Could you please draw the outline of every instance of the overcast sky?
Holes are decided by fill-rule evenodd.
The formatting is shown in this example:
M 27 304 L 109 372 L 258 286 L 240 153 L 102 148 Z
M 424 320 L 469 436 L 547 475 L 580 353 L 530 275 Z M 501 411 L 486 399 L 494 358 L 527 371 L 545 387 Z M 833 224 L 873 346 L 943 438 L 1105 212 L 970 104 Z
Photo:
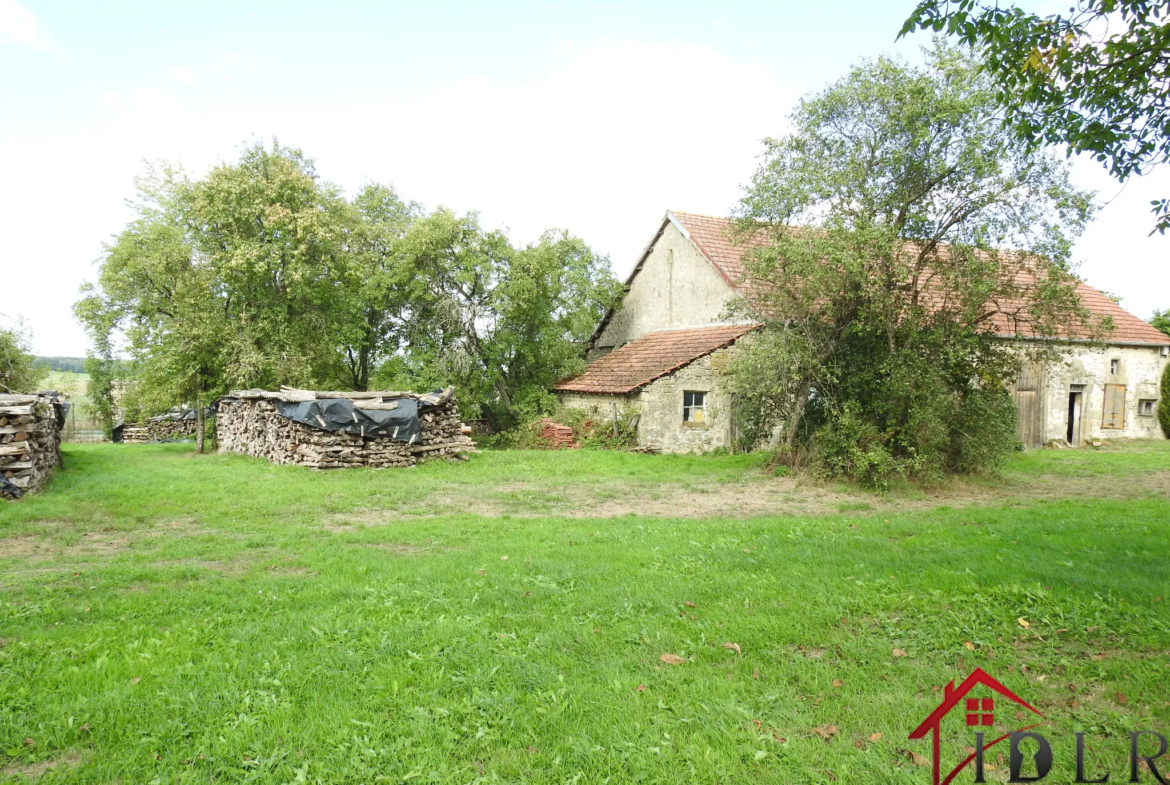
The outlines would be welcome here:
M 924 34 L 895 44 L 895 37 L 914 0 L 849 2 L 565 3 L 558 10 L 543 3 L 238 2 L 161 3 L 0 0 L 0 313 L 6 321 L 24 317 L 39 355 L 82 356 L 89 343 L 70 313 L 80 284 L 95 277 L 94 259 L 131 216 L 125 203 L 146 160 L 170 160 L 197 174 L 236 156 L 241 143 L 274 137 L 309 153 L 322 176 L 351 192 L 367 181 L 391 182 L 407 198 L 460 211 L 479 210 L 487 225 L 508 227 L 515 241 L 530 241 L 549 227 L 567 228 L 610 257 L 617 274 L 627 274 L 667 208 L 726 215 L 755 167 L 762 137 L 779 134 L 797 96 L 824 86 L 862 58 L 893 52 L 916 59 Z M 1087 160 L 1075 165 L 1078 184 L 1097 189 L 1105 208 L 1076 251 L 1088 283 L 1122 296 L 1124 306 L 1145 319 L 1153 308 L 1170 307 L 1170 238 L 1149 236 L 1149 201 L 1170 194 L 1170 170 L 1119 186 Z

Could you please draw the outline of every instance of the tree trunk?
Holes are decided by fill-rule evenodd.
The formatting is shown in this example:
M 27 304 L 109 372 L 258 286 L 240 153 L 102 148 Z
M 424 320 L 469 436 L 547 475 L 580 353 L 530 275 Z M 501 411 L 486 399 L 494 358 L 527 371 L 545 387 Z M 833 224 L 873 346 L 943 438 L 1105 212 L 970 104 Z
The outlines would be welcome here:
M 785 445 L 790 448 L 794 446 L 804 412 L 806 408 L 811 387 L 811 380 L 806 377 L 801 383 L 797 397 L 793 404 L 792 410 L 785 426 Z
M 195 398 L 196 416 L 196 435 L 197 449 L 200 454 L 204 453 L 205 443 L 205 430 L 204 409 L 201 398 L 201 394 L 197 393 Z

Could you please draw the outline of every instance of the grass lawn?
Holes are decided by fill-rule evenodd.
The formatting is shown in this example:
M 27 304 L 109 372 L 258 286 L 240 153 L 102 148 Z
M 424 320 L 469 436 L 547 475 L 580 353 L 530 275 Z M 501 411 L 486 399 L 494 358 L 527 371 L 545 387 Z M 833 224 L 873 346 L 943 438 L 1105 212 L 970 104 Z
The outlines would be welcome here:
M 1001 477 L 929 491 L 906 489 L 883 496 L 769 476 L 756 456 L 652 456 L 590 452 L 485 452 L 466 464 L 429 464 L 415 469 L 321 473 L 228 455 L 196 456 L 189 445 L 65 445 L 66 464 L 46 493 L 0 507 L 0 781 L 148 782 L 929 783 L 929 743 L 905 738 L 942 700 L 942 686 L 980 666 L 1045 714 L 1057 764 L 1050 781 L 1072 781 L 1073 731 L 1088 733 L 1089 776 L 1126 780 L 1129 730 L 1170 730 L 1170 442 L 1146 442 L 1093 451 L 1040 451 L 1018 456 Z M 973 737 L 957 718 L 943 746 L 950 768 Z M 1023 725 L 1001 701 L 994 736 Z M 989 751 L 989 781 L 1007 781 L 1006 767 Z

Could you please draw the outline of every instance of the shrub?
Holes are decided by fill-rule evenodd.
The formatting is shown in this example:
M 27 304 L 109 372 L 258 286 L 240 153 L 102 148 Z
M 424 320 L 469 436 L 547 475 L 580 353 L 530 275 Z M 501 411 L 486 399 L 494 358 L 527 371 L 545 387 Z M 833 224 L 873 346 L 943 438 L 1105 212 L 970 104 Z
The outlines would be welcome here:
M 1168 364 L 1162 375 L 1160 387 L 1160 398 L 1157 408 L 1157 418 L 1164 435 L 1170 439 L 1170 364 Z
M 612 419 L 604 414 L 596 407 L 589 409 L 559 407 L 547 416 L 529 417 L 525 423 L 504 435 L 497 441 L 497 445 L 525 449 L 550 449 L 549 445 L 539 435 L 546 419 L 571 428 L 575 443 L 583 448 L 602 449 L 624 449 L 635 446 L 637 442 L 637 413 L 629 409 L 619 412 L 616 431 Z

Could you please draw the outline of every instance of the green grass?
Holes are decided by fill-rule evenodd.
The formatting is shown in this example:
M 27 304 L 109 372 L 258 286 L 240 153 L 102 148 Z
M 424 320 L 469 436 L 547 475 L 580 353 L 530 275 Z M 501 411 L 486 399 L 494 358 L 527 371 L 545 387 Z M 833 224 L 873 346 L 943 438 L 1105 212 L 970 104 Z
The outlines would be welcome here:
M 951 488 L 947 499 L 869 496 L 849 488 L 830 491 L 770 476 L 759 456 L 652 456 L 591 452 L 486 452 L 466 464 L 434 463 L 408 470 L 319 473 L 231 456 L 196 456 L 189 445 L 68 445 L 66 464 L 46 493 L 0 509 L 0 779 L 76 782 L 744 782 L 926 783 L 930 776 L 906 752 L 929 756 L 928 745 L 905 737 L 941 701 L 941 686 L 982 666 L 1046 714 L 1060 772 L 1071 776 L 1072 732 L 1089 732 L 1092 764 L 1103 763 L 1120 782 L 1131 728 L 1170 732 L 1170 503 L 1156 485 L 1170 475 L 1170 444 L 1152 441 L 1097 451 L 1027 453 L 994 483 L 1010 489 L 981 507 Z M 739 518 L 734 502 L 752 494 L 781 513 Z M 1069 488 L 1069 498 L 1029 497 L 1035 482 Z M 721 516 L 692 515 L 697 499 L 727 505 Z M 667 510 L 676 499 L 675 516 L 627 515 L 625 508 Z M 957 725 L 946 746 L 952 755 L 971 735 Z M 828 513 L 799 512 L 822 492 Z M 1002 732 L 1017 726 L 1006 710 L 996 715 Z M 1127 498 L 1112 498 L 1113 484 L 1136 487 Z M 682 665 L 663 664 L 662 653 L 685 658 Z M 1002 765 L 988 777 L 1007 781 Z

